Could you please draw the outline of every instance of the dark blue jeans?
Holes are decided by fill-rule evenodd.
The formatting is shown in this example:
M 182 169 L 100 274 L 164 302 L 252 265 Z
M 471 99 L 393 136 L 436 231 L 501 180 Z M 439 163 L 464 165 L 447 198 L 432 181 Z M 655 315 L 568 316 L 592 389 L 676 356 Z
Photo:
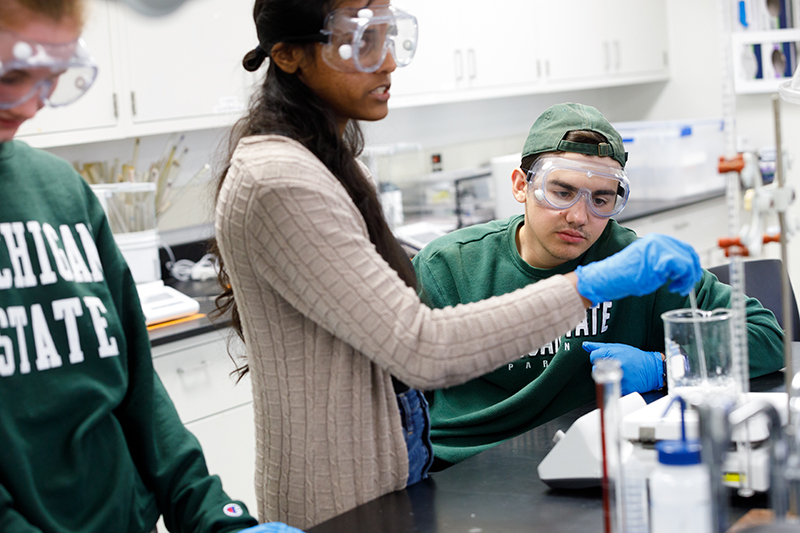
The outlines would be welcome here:
M 427 473 L 433 461 L 433 453 L 430 438 L 430 429 L 429 406 L 422 392 L 412 389 L 397 394 L 397 398 L 409 457 L 409 469 L 407 485 L 411 485 L 427 477 Z

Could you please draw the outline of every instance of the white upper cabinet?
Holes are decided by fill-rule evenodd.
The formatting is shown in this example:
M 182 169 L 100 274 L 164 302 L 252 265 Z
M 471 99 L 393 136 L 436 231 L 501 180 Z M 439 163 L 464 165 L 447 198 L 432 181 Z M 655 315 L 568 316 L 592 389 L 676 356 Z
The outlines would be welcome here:
M 98 76 L 89 91 L 73 104 L 58 108 L 44 108 L 31 120 L 25 122 L 19 130 L 19 135 L 37 138 L 45 135 L 86 130 L 107 131 L 117 125 L 118 121 L 115 99 L 115 79 L 113 73 L 113 67 L 109 18 L 109 4 L 104 1 L 94 1 L 89 3 L 89 16 L 82 35 L 87 47 L 98 64 Z M 67 140 L 72 135 L 63 135 Z
M 419 26 L 419 39 L 414 58 L 410 65 L 396 69 L 392 76 L 392 100 L 402 96 L 428 95 L 431 100 L 436 100 L 439 93 L 451 92 L 457 88 L 457 74 L 455 64 L 455 41 L 458 37 L 459 28 L 453 19 L 443 18 L 444 9 L 439 2 L 427 0 L 404 0 L 396 3 L 397 7 L 412 14 L 417 18 Z
M 544 66 L 544 76 L 548 83 L 563 86 L 564 82 L 582 83 L 582 80 L 597 81 L 608 75 L 610 62 L 606 33 L 609 29 L 603 26 L 608 3 L 594 0 L 560 0 L 556 2 L 536 2 L 536 27 L 539 38 L 539 55 Z
M 253 0 L 192 0 L 168 16 L 146 17 L 124 6 L 118 18 L 121 43 L 120 64 L 127 92 L 121 99 L 129 105 L 133 124 L 141 124 L 190 119 L 194 119 L 214 124 L 220 118 L 240 113 L 246 108 L 250 86 L 255 78 L 242 67 L 242 57 L 258 43 L 252 16 Z
M 532 26 L 534 4 L 529 0 L 509 0 L 503 3 L 504 15 L 500 24 L 494 14 L 487 16 L 484 7 L 470 7 L 460 3 L 456 10 L 452 4 L 427 0 L 401 0 L 395 4 L 417 17 L 419 24 L 419 42 L 414 61 L 408 66 L 396 70 L 392 77 L 392 106 L 404 106 L 497 96 L 514 87 L 525 87 L 535 84 L 541 73 L 541 65 L 537 66 L 535 45 L 536 33 Z
M 144 135 L 218 127 L 232 124 L 245 110 L 256 79 L 255 75 L 244 70 L 241 63 L 243 56 L 257 44 L 252 14 L 253 0 L 191 0 L 167 16 L 147 17 L 114 0 L 89 0 L 89 15 L 83 36 L 99 67 L 99 76 L 90 91 L 75 103 L 64 108 L 44 109 L 20 129 L 19 137 L 34 146 L 52 146 L 112 140 Z
M 668 79 L 665 0 L 511 0 L 489 5 L 423 0 L 396 0 L 396 5 L 416 16 L 419 22 L 419 46 L 412 64 L 393 73 L 390 107 L 403 107 L 646 82 Z M 232 124 L 245 111 L 256 83 L 263 77 L 263 68 L 258 74 L 246 73 L 241 64 L 242 57 L 258 43 L 252 18 L 253 0 L 191 0 L 167 16 L 151 18 L 138 14 L 117 0 L 89 0 L 90 12 L 84 36 L 101 69 L 94 87 L 76 103 L 63 109 L 46 109 L 20 130 L 20 137 L 36 147 L 76 144 L 156 134 L 222 127 Z
M 612 74 L 640 76 L 668 74 L 668 45 L 666 21 L 666 5 L 664 0 L 617 0 L 618 7 L 614 9 L 614 35 L 610 45 L 613 62 Z
M 497 5 L 498 12 L 487 13 L 486 7 L 472 8 L 425 0 L 403 0 L 401 7 L 418 17 L 420 28 L 419 48 L 411 65 L 394 73 L 391 105 L 396 107 L 532 93 L 538 93 L 664 80 L 668 77 L 667 52 L 666 0 L 558 0 L 508 0 Z
M 586 86 L 605 86 L 663 79 L 668 77 L 666 11 L 665 0 L 611 0 L 604 2 L 593 0 L 561 0 L 557 2 L 537 2 L 537 19 L 541 21 L 539 32 L 542 51 L 546 68 L 546 79 L 551 84 L 556 85 L 571 81 L 579 82 Z M 557 20 L 567 20 L 566 24 L 552 24 Z

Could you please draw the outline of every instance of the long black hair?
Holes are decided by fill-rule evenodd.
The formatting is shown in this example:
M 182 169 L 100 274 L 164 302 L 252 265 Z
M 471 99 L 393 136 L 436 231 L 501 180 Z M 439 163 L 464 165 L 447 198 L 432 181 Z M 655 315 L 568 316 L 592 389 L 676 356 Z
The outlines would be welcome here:
M 294 74 L 286 73 L 270 60 L 264 82 L 253 97 L 247 114 L 234 125 L 229 140 L 229 153 L 231 157 L 240 139 L 251 135 L 273 134 L 282 135 L 300 142 L 320 160 L 342 184 L 363 217 L 372 243 L 380 254 L 408 286 L 416 289 L 416 276 L 410 260 L 393 235 L 384 217 L 376 190 L 367 180 L 356 161 L 364 147 L 364 136 L 356 120 L 351 120 L 345 129 L 344 136 L 340 135 L 336 114 L 327 103 L 318 97 Z M 288 41 L 295 37 L 316 34 L 323 26 L 325 17 L 334 5 L 334 0 L 256 0 L 253 12 L 259 45 L 244 56 L 243 67 L 250 72 L 258 70 L 275 44 Z M 220 256 L 219 280 L 223 291 L 215 300 L 217 317 L 229 311 L 233 328 L 243 341 L 242 326 L 229 277 Z M 218 177 L 216 195 L 218 196 L 230 165 L 228 164 Z M 305 47 L 312 58 L 316 44 L 286 45 Z M 238 368 L 240 376 L 247 372 L 247 365 Z M 220 255 L 215 241 L 211 247 Z

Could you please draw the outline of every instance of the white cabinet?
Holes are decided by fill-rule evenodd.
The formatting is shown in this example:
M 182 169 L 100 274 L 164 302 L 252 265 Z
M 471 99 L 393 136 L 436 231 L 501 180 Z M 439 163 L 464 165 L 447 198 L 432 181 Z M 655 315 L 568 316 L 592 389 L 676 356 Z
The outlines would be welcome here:
M 717 246 L 718 239 L 728 235 L 728 220 L 726 198 L 722 197 L 717 198 L 650 216 L 621 222 L 621 225 L 632 229 L 640 236 L 655 232 L 669 235 L 685 241 L 693 247 L 700 257 L 701 264 L 705 269 L 725 262 L 724 251 Z
M 428 0 L 398 0 L 397 5 L 418 17 L 420 37 L 414 62 L 393 74 L 390 107 L 403 107 L 527 94 L 575 90 L 667 79 L 665 0 L 609 0 L 603 3 L 590 0 L 510 0 L 490 6 L 466 6 Z M 90 8 L 85 38 L 101 69 L 96 85 L 79 101 L 65 109 L 45 110 L 20 130 L 20 137 L 32 145 L 42 147 L 84 143 L 228 126 L 242 115 L 263 72 L 247 73 L 241 65 L 242 57 L 258 43 L 252 18 L 253 0 L 192 0 L 165 17 L 147 18 L 117 0 L 87 0 Z
M 228 343 L 232 341 L 229 328 L 154 347 L 152 351 L 154 366 L 186 427 L 197 437 L 203 449 L 209 472 L 220 476 L 225 491 L 231 498 L 244 501 L 252 515 L 256 514 L 256 505 L 254 483 L 255 455 L 255 434 L 250 379 L 246 376 L 237 385 L 235 376 L 229 375 L 235 366 L 228 355 Z M 232 348 L 233 353 L 245 353 L 241 343 L 233 341 Z
M 598 2 L 591 0 L 563 0 L 558 2 L 544 2 L 537 5 L 537 19 L 543 22 L 538 26 L 547 82 L 554 83 L 576 80 L 588 80 L 591 85 L 611 85 L 642 80 L 664 78 L 668 75 L 667 53 L 666 0 L 610 0 L 606 2 Z M 552 24 L 553 20 L 564 20 L 564 13 L 571 13 L 569 24 Z
M 559 83 L 577 80 L 598 80 L 607 74 L 609 67 L 609 46 L 604 34 L 609 30 L 604 25 L 609 18 L 606 14 L 608 3 L 589 0 L 560 0 L 556 2 L 536 2 L 536 22 L 535 29 L 539 38 L 539 54 L 544 67 L 544 74 L 547 81 Z M 555 24 L 560 20 L 569 21 L 564 24 Z
M 241 63 L 243 56 L 257 44 L 252 14 L 252 0 L 192 0 L 167 16 L 150 18 L 140 14 L 121 2 L 110 0 L 88 0 L 89 14 L 84 33 L 88 48 L 99 64 L 99 74 L 95 85 L 77 102 L 65 108 L 43 109 L 35 118 L 20 129 L 19 136 L 31 145 L 42 147 L 102 141 L 163 133 L 220 127 L 232 124 L 245 110 L 256 79 L 255 75 L 244 70 Z
M 221 477 L 225 491 L 230 497 L 244 502 L 252 516 L 257 516 L 257 505 L 255 493 L 255 464 L 256 460 L 254 418 L 252 403 L 248 404 L 187 424 L 187 428 L 197 437 L 203 448 L 209 471 Z
M 455 10 L 451 4 L 426 0 L 405 0 L 397 3 L 398 7 L 414 15 L 419 22 L 419 42 L 415 57 L 410 65 L 395 71 L 392 81 L 392 104 L 408 105 L 484 97 L 494 95 L 508 87 L 523 86 L 535 83 L 538 73 L 530 66 L 536 64 L 534 40 L 536 34 L 531 27 L 534 9 L 530 0 L 510 0 L 503 3 L 504 16 L 501 24 L 492 22 L 483 8 L 460 7 Z
M 668 74 L 668 45 L 666 19 L 666 0 L 617 0 L 611 8 L 614 14 L 610 22 L 612 30 L 607 42 L 609 42 L 609 71 L 614 76 L 641 76 L 651 74 Z
M 249 87 L 254 81 L 254 76 L 243 69 L 241 61 L 246 52 L 252 49 L 257 42 L 252 16 L 252 0 L 192 0 L 170 15 L 162 17 L 149 17 L 138 13 L 128 7 L 122 8 L 117 19 L 121 45 L 119 64 L 127 93 L 121 99 L 131 106 L 132 124 L 140 124 L 189 119 L 213 118 L 224 115 L 241 113 L 246 108 Z
M 450 4 L 425 0 L 404 0 L 400 6 L 416 16 L 420 27 L 419 45 L 413 62 L 393 75 L 391 107 L 399 107 L 533 93 L 541 93 L 662 80 L 668 77 L 667 52 L 666 0 L 611 0 L 604 2 L 589 0 L 509 0 L 496 6 L 498 12 L 489 14 L 483 9 L 454 9 Z

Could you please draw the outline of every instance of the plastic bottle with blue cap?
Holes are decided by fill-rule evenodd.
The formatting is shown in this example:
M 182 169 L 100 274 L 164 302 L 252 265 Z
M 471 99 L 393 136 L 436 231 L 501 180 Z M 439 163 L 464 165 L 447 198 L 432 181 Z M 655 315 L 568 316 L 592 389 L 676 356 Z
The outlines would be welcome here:
M 687 440 L 684 419 L 685 403 L 678 397 L 682 408 L 681 426 L 682 440 L 667 440 L 656 443 L 658 462 L 650 477 L 650 495 L 651 533 L 712 533 L 712 515 L 710 477 L 707 466 L 701 462 L 701 446 L 697 440 Z

